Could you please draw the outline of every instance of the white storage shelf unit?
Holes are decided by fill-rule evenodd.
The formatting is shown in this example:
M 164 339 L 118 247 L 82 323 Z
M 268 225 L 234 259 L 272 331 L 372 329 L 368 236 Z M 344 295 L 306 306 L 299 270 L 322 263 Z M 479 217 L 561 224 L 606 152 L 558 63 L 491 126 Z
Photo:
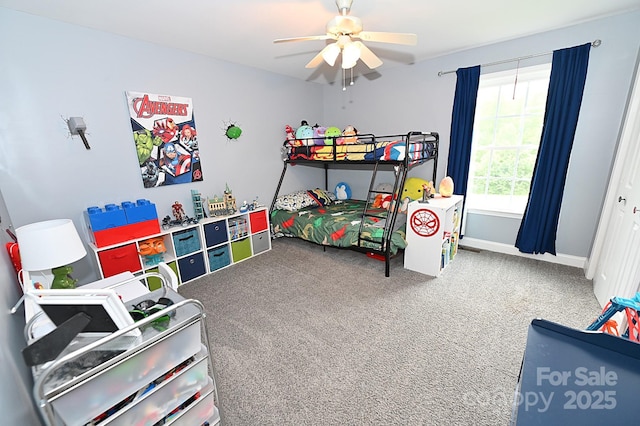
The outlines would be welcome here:
M 203 305 L 193 299 L 186 300 L 170 289 L 160 289 L 133 301 L 128 308 L 144 299 L 154 299 L 163 296 L 175 301 L 173 305 L 126 328 L 105 337 L 77 337 L 56 360 L 34 369 L 34 396 L 47 425 L 83 425 L 98 422 L 102 425 L 147 425 L 162 424 L 186 425 L 219 424 L 220 418 Z M 152 323 L 163 315 L 169 315 L 170 319 L 166 327 L 155 329 Z M 130 336 L 130 330 L 141 330 L 140 336 Z
M 454 195 L 450 197 L 442 197 L 430 199 L 428 203 L 423 203 L 416 201 L 409 203 L 407 214 L 407 223 L 406 232 L 407 244 L 404 255 L 404 267 L 411 270 L 438 277 L 454 258 L 457 252 L 463 196 Z
M 176 273 L 181 284 L 241 261 L 271 249 L 271 240 L 267 209 L 263 207 L 251 211 L 202 219 L 199 223 L 181 227 L 172 227 L 158 234 L 99 248 L 90 243 L 102 279 L 126 271 L 131 271 L 132 273 L 157 272 L 157 263 L 161 260 L 168 264 Z M 146 256 L 139 254 L 145 244 L 154 244 L 159 239 L 167 250 L 159 256 Z M 150 289 L 159 288 L 159 283 L 149 279 Z

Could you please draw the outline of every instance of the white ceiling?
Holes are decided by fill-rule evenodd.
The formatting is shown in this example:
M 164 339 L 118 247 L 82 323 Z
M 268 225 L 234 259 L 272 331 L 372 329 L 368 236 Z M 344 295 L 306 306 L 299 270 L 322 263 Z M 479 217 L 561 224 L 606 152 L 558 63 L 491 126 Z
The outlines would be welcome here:
M 326 23 L 339 13 L 334 0 L 58 0 L 0 0 L 0 6 L 175 48 L 181 49 L 310 81 L 332 82 L 340 75 L 325 64 L 316 69 L 306 69 L 305 65 L 328 42 L 312 41 L 273 44 L 273 39 L 324 34 Z M 607 16 L 640 9 L 640 0 L 408 0 L 354 0 L 350 15 L 362 18 L 364 30 L 414 33 L 418 35 L 418 46 L 405 46 L 368 42 L 367 44 L 385 63 L 375 70 L 383 75 L 386 68 L 408 64 L 454 52 L 572 25 Z M 369 70 L 360 61 L 355 73 L 365 73 Z

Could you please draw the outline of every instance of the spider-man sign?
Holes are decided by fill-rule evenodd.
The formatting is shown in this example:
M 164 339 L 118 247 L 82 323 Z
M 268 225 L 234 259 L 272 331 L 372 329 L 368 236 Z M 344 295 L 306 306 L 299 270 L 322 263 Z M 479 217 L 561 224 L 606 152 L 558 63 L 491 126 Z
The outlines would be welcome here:
M 437 215 L 431 210 L 422 208 L 413 212 L 409 220 L 412 230 L 418 235 L 424 237 L 430 237 L 436 234 L 440 227 L 440 221 Z

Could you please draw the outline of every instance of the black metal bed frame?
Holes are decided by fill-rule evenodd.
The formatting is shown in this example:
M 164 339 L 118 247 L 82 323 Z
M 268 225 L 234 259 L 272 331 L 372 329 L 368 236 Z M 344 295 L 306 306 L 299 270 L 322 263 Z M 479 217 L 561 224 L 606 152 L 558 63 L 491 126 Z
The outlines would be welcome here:
M 332 138 L 332 144 L 324 144 L 324 147 L 331 145 L 332 156 L 323 160 L 311 159 L 312 148 L 323 145 L 314 145 L 314 138 L 303 140 L 308 145 L 298 146 L 292 146 L 290 140 L 285 140 L 281 148 L 283 155 L 283 169 L 269 211 L 270 215 L 273 210 L 278 196 L 289 164 L 293 165 L 322 166 L 325 172 L 325 183 L 324 188 L 328 190 L 328 171 L 331 165 L 344 165 L 356 167 L 367 166 L 373 169 L 365 207 L 362 213 L 358 242 L 357 246 L 348 247 L 348 249 L 383 256 L 385 261 L 385 278 L 390 276 L 391 239 L 399 209 L 393 207 L 393 203 L 389 203 L 387 210 L 382 214 L 372 214 L 368 213 L 376 195 L 381 193 L 393 196 L 399 194 L 404 186 L 408 171 L 418 165 L 433 161 L 433 182 L 435 183 L 437 170 L 439 139 L 439 134 L 435 132 L 426 132 L 412 131 L 405 134 L 380 136 L 369 134 L 357 135 L 357 145 L 365 145 L 374 151 L 380 142 L 403 140 L 405 152 L 403 160 L 353 160 L 343 159 L 339 157 L 338 147 L 349 147 L 349 145 L 338 145 L 339 137 Z M 379 191 L 374 188 L 378 169 L 380 165 L 393 167 L 395 178 L 393 189 L 389 192 Z M 375 217 L 386 220 L 383 232 L 383 236 L 380 241 L 370 239 L 363 236 L 363 227 L 366 217 Z M 410 155 L 411 144 L 422 143 L 421 151 L 418 156 Z M 298 158 L 290 159 L 289 157 L 293 149 L 299 154 Z M 380 246 L 377 249 L 362 245 L 364 242 Z M 328 138 L 315 138 L 324 140 Z M 303 155 L 306 149 L 307 155 Z

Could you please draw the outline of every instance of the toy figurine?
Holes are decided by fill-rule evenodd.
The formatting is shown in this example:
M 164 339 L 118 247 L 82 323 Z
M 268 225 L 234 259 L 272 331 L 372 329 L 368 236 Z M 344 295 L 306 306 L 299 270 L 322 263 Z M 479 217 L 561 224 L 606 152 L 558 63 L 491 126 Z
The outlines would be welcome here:
M 54 268 L 51 270 L 54 276 L 51 286 L 52 289 L 72 289 L 76 288 L 77 279 L 73 279 L 70 275 L 72 271 L 72 266 L 62 266 L 60 267 Z
M 433 198 L 433 194 L 431 192 L 431 186 L 428 184 L 422 184 L 422 188 L 423 190 L 422 195 L 422 199 L 418 202 L 423 203 L 429 203 L 429 198 Z
M 174 216 L 176 220 L 181 222 L 184 218 L 185 214 L 182 204 L 177 201 L 172 205 L 172 211 Z

